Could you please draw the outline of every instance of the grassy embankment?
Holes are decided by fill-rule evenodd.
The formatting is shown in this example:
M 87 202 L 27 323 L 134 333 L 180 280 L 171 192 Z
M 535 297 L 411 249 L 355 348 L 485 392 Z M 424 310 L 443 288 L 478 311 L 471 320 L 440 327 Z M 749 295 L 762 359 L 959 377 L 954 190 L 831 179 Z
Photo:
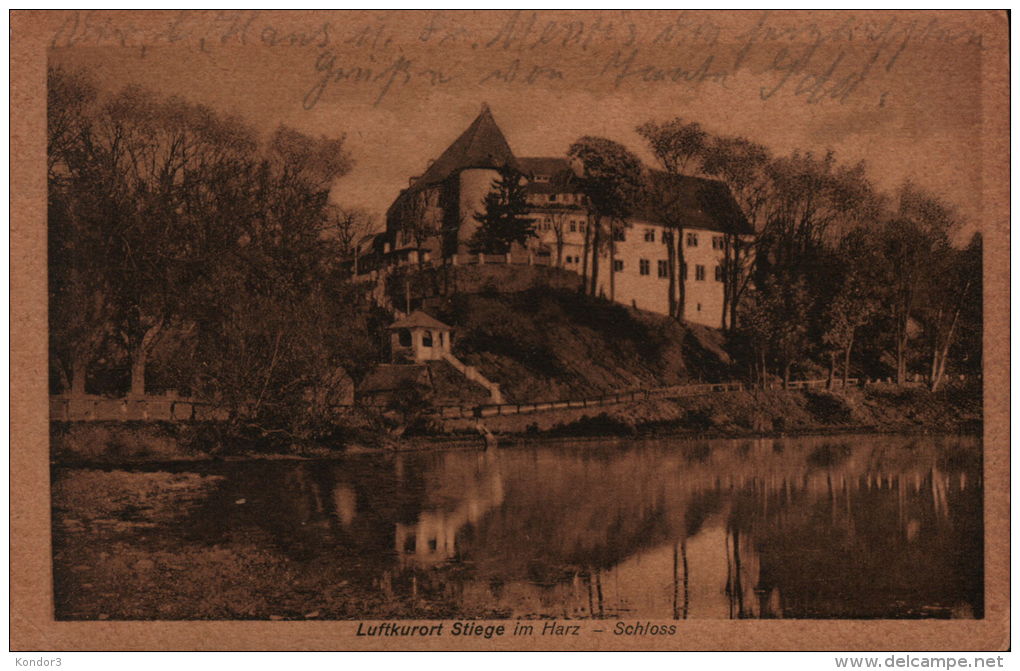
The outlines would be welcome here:
M 507 435 L 538 436 L 639 436 L 673 435 L 734 437 L 758 435 L 845 432 L 928 433 L 978 433 L 982 424 L 980 388 L 952 388 L 935 393 L 921 388 L 900 389 L 894 386 L 875 386 L 841 391 L 751 391 L 718 393 L 674 399 L 656 399 L 600 408 L 560 410 L 544 413 L 485 418 L 485 424 L 494 432 Z M 473 423 L 467 420 L 454 420 L 445 425 L 450 432 L 469 431 Z
M 517 273 L 501 279 L 492 274 L 511 269 L 460 268 L 456 277 L 460 294 L 425 297 L 425 309 L 455 327 L 454 349 L 457 356 L 499 383 L 509 403 L 591 398 L 604 394 L 698 382 L 738 379 L 741 371 L 728 356 L 722 335 L 708 328 L 680 324 L 672 319 L 578 294 L 569 284 L 577 275 L 556 270 L 531 268 L 527 283 Z M 668 400 L 662 399 L 598 408 L 565 410 L 485 419 L 486 426 L 498 434 L 570 436 L 687 434 L 728 436 L 836 431 L 931 432 L 979 431 L 981 423 L 981 389 L 973 385 L 933 393 L 917 388 L 873 387 L 840 391 L 783 391 L 718 393 Z M 136 424 L 110 423 L 53 425 L 53 456 L 60 461 L 154 461 L 259 454 L 326 456 L 354 446 L 370 449 L 407 446 L 390 440 L 364 412 L 337 434 L 338 440 L 328 445 L 264 445 L 232 437 L 215 425 Z M 426 441 L 474 432 L 474 420 L 432 422 Z M 456 381 L 443 379 L 443 403 L 454 401 Z M 464 404 L 479 400 L 465 393 Z

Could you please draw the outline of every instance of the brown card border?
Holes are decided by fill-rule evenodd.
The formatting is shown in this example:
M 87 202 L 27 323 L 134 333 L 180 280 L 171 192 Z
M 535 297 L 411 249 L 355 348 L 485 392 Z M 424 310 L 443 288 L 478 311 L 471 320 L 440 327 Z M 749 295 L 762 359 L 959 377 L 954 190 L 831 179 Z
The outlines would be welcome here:
M 985 440 L 986 618 L 978 621 L 690 621 L 682 624 L 680 635 L 667 637 L 622 637 L 592 634 L 560 642 L 536 637 L 532 646 L 518 645 L 516 639 L 468 640 L 449 637 L 419 640 L 354 637 L 357 622 L 55 622 L 53 618 L 50 561 L 46 300 L 45 70 L 47 44 L 67 12 L 16 11 L 11 13 L 10 204 L 11 318 L 10 433 L 11 650 L 439 650 L 447 649 L 502 650 L 536 649 L 611 650 L 1003 650 L 1009 648 L 1009 350 L 1009 97 L 1008 20 L 1004 11 L 938 12 L 983 28 L 988 44 L 982 64 L 982 106 L 984 122 L 983 204 L 996 223 L 985 231 Z M 138 26 L 166 20 L 172 12 L 132 12 L 129 20 Z M 282 24 L 294 17 L 277 11 L 273 17 Z

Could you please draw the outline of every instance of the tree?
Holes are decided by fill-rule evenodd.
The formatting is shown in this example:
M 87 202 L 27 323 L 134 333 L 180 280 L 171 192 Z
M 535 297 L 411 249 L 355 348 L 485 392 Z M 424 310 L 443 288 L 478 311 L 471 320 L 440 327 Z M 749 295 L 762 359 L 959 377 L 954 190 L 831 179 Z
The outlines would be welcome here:
M 757 264 L 781 268 L 804 268 L 818 259 L 818 253 L 827 243 L 857 225 L 874 218 L 878 200 L 866 176 L 864 163 L 848 166 L 837 163 L 834 152 L 828 151 L 820 158 L 810 152 L 802 153 L 798 151 L 789 156 L 775 159 L 767 165 L 767 175 L 770 182 L 770 192 L 765 202 L 764 226 L 759 236 Z
M 834 386 L 836 359 L 842 354 L 842 387 L 846 387 L 848 382 L 852 351 L 857 333 L 870 322 L 879 310 L 881 286 L 874 272 L 878 262 L 872 230 L 862 227 L 853 230 L 842 239 L 833 260 L 832 272 L 840 275 L 835 293 L 826 302 L 823 314 L 822 344 L 829 356 L 829 389 Z
M 955 369 L 960 372 L 979 376 L 982 372 L 983 346 L 983 235 L 978 231 L 972 237 L 966 249 L 961 252 L 964 258 L 960 261 L 964 281 L 970 281 L 959 315 L 958 325 L 946 357 L 953 360 Z
M 738 333 L 749 350 L 751 380 L 764 388 L 768 386 L 770 366 L 774 366 L 783 381 L 784 388 L 789 386 L 793 367 L 802 360 L 809 341 L 808 317 L 812 308 L 810 294 L 805 280 L 770 275 L 763 283 L 755 285 L 745 293 L 741 310 L 743 316 Z
M 760 290 L 764 299 L 762 304 L 767 313 L 771 329 L 771 345 L 784 388 L 790 387 L 792 367 L 802 361 L 809 344 L 809 321 L 813 306 L 807 282 L 804 278 L 798 278 L 782 275 L 778 275 L 769 279 Z
M 581 174 L 578 179 L 578 184 L 588 206 L 588 225 L 585 232 L 585 256 L 591 255 L 590 294 L 597 295 L 599 258 L 602 247 L 608 245 L 611 263 L 615 260 L 615 242 L 611 231 L 616 227 L 622 226 L 640 197 L 643 184 L 641 163 L 638 158 L 621 144 L 605 138 L 586 136 L 573 143 L 568 151 L 568 157 L 579 165 Z M 615 272 L 610 273 L 610 298 L 615 297 Z M 607 241 L 604 229 L 606 223 L 610 224 L 610 233 Z
M 149 355 L 167 329 L 182 322 L 195 284 L 222 253 L 237 232 L 207 217 L 206 205 L 226 196 L 210 192 L 214 185 L 223 186 L 222 174 L 237 171 L 255 146 L 255 135 L 238 120 L 219 116 L 209 109 L 174 98 L 161 99 L 138 87 L 129 87 L 111 98 L 101 109 L 91 143 L 91 161 L 107 166 L 110 186 L 106 193 L 110 215 L 105 225 L 109 233 L 108 270 L 117 308 L 116 333 L 131 361 L 131 396 L 145 394 L 145 370 Z
M 898 208 L 891 219 L 884 224 L 880 233 L 888 289 L 886 308 L 893 322 L 896 375 L 897 383 L 902 384 L 907 381 L 911 328 L 914 322 L 922 295 L 933 276 L 931 271 L 938 268 L 938 260 L 946 254 L 950 247 L 950 234 L 958 225 L 955 213 L 938 198 L 925 192 L 909 181 L 900 188 Z
M 749 376 L 752 384 L 765 388 L 768 381 L 768 361 L 774 328 L 771 311 L 767 303 L 767 295 L 753 287 L 743 296 L 742 312 L 744 316 L 737 331 L 748 348 Z
M 686 277 L 682 270 L 686 267 L 682 234 L 687 204 L 683 200 L 684 190 L 681 185 L 682 175 L 665 172 L 653 172 L 648 177 L 644 196 L 649 208 L 663 223 L 667 229 L 663 234 L 663 242 L 667 251 L 667 301 L 669 314 L 681 321 L 685 318 L 686 292 Z
M 566 235 L 566 228 L 569 212 L 565 210 L 558 209 L 550 214 L 552 230 L 555 238 L 556 256 L 556 267 L 563 267 L 563 253 L 565 245 Z
M 664 123 L 648 122 L 638 127 L 637 132 L 645 139 L 665 172 L 674 175 L 688 174 L 703 160 L 706 148 L 709 143 L 709 136 L 697 122 L 684 122 L 682 118 L 677 117 Z
M 500 168 L 498 177 L 492 183 L 492 187 L 483 200 L 484 212 L 475 212 L 474 217 L 480 224 L 469 243 L 473 253 L 504 254 L 509 252 L 513 243 L 524 245 L 530 238 L 537 236 L 532 225 L 534 220 L 526 216 L 528 210 L 525 187 L 520 175 L 510 168 Z
M 418 261 L 419 269 L 424 266 L 424 258 L 423 251 L 427 242 L 439 235 L 441 232 L 434 201 L 438 194 L 433 190 L 425 188 L 420 189 L 412 188 L 406 190 L 401 194 L 398 206 L 399 226 L 400 234 L 405 241 L 413 241 L 418 253 Z
M 679 117 L 663 123 L 648 122 L 638 127 L 637 132 L 644 138 L 663 172 L 652 175 L 647 186 L 649 204 L 670 231 L 666 240 L 668 277 L 667 296 L 670 315 L 683 320 L 686 301 L 686 279 L 682 271 L 685 266 L 682 232 L 684 221 L 680 199 L 682 192 L 679 183 L 688 170 L 700 165 L 708 139 L 707 133 L 695 122 L 686 123 Z
M 227 259 L 237 258 L 260 272 L 243 275 L 243 282 L 264 287 L 296 272 L 313 277 L 318 257 L 306 251 L 322 244 L 323 212 L 330 183 L 351 166 L 342 140 L 314 139 L 280 126 L 260 154 L 258 138 L 243 122 L 176 98 L 162 99 L 138 87 L 129 87 L 88 107 L 88 115 L 75 133 L 66 113 L 55 113 L 50 135 L 51 163 L 52 240 L 55 253 L 63 260 L 87 248 L 94 269 L 87 278 L 73 264 L 55 264 L 55 289 L 76 285 L 102 315 L 82 311 L 99 332 L 110 335 L 130 360 L 130 395 L 145 394 L 145 370 L 151 353 L 167 332 L 190 330 L 207 286 Z M 58 337 L 76 344 L 90 342 L 89 338 L 57 330 Z M 68 78 L 56 71 L 53 96 L 67 88 Z M 53 296 L 58 309 L 69 294 Z M 88 97 L 78 94 L 71 101 Z
M 282 126 L 239 175 L 230 202 L 241 227 L 237 242 L 207 277 L 193 306 L 197 329 L 194 360 L 200 364 L 191 374 L 199 395 L 228 410 L 233 427 L 253 431 L 258 435 L 278 435 L 297 440 L 323 434 L 335 419 L 332 414 L 352 379 L 360 377 L 367 365 L 380 359 L 379 317 L 360 298 L 358 286 L 350 283 L 337 248 L 356 241 L 360 215 L 353 212 L 351 222 L 342 209 L 328 204 L 331 183 L 351 166 L 341 140 L 310 137 Z
M 375 222 L 373 217 L 365 211 L 360 209 L 346 209 L 335 204 L 330 204 L 327 209 L 327 219 L 325 233 L 337 243 L 339 257 L 352 262 L 352 274 L 356 276 L 359 271 L 359 260 L 362 240 L 375 230 Z
M 968 316 L 973 320 L 973 310 L 968 310 L 969 306 L 981 303 L 982 239 L 980 234 L 975 234 L 967 247 L 961 250 L 953 249 L 945 250 L 943 257 L 933 267 L 926 308 L 925 320 L 931 344 L 930 389 L 936 392 L 944 378 L 950 353 L 958 337 L 962 321 L 967 320 Z M 980 342 L 975 347 L 980 349 Z
M 216 293 L 194 338 L 193 370 L 187 371 L 195 382 L 195 393 L 227 411 L 231 427 L 256 437 L 277 436 L 292 440 L 306 440 L 328 434 L 336 420 L 336 406 L 349 398 L 351 379 L 361 379 L 373 363 L 382 360 L 386 317 L 373 308 L 361 306 L 356 295 L 358 287 L 328 273 L 307 285 L 267 292 L 261 287 L 243 281 L 249 271 L 238 264 L 220 277 L 236 290 Z M 236 274 L 232 281 L 227 274 Z
M 771 154 L 766 147 L 741 137 L 710 137 L 702 152 L 701 164 L 703 173 L 726 183 L 754 232 L 759 232 L 765 227 L 764 214 L 770 193 L 770 182 L 767 168 L 772 159 Z M 748 239 L 741 235 L 727 234 L 725 238 L 724 267 L 724 327 L 734 331 L 738 325 L 738 308 L 752 276 L 755 253 L 756 235 Z
M 113 315 L 110 290 L 102 261 L 107 240 L 101 225 L 104 218 L 104 203 L 102 197 L 108 182 L 99 168 L 85 161 L 88 139 L 91 134 L 98 92 L 93 82 L 81 72 L 69 72 L 59 68 L 49 68 L 47 81 L 48 105 L 47 121 L 48 245 L 49 336 L 52 365 L 59 378 L 62 391 L 77 395 L 84 395 L 87 372 L 107 337 Z
M 784 348 L 778 355 L 785 381 L 792 366 L 810 355 L 807 343 L 819 344 L 823 339 L 826 306 L 835 298 L 836 290 L 831 265 L 833 243 L 846 231 L 872 219 L 877 200 L 864 172 L 864 165 L 845 166 L 837 163 L 833 153 L 829 152 L 820 158 L 810 153 L 795 152 L 789 156 L 772 160 L 764 166 L 768 184 L 760 215 L 764 222 L 755 247 L 753 283 L 762 288 L 771 287 L 781 297 L 786 287 L 800 287 L 796 294 L 787 296 L 786 318 L 797 321 L 797 328 L 809 329 L 801 346 Z M 787 326 L 777 322 L 777 328 L 786 333 Z M 788 341 L 801 339 L 799 333 L 796 338 L 783 338 Z

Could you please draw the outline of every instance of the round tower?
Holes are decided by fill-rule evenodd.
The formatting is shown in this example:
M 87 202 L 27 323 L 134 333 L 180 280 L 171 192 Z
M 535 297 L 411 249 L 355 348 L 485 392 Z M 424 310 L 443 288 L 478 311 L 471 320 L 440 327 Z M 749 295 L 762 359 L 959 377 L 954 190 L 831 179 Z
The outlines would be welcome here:
M 492 191 L 492 185 L 499 176 L 498 170 L 487 168 L 471 168 L 460 171 L 459 176 L 459 206 L 460 220 L 458 237 L 459 247 L 464 250 L 480 224 L 475 218 L 475 214 L 484 212 L 485 207 L 484 202 L 485 196 Z

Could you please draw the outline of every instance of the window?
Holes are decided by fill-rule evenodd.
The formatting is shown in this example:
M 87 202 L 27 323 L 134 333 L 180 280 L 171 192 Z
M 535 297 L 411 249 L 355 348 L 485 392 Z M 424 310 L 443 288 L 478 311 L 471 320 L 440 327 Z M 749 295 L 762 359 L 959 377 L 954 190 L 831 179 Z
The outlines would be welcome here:
M 623 242 L 625 241 L 625 233 L 624 229 L 620 228 L 616 228 L 613 232 L 613 237 L 614 241 Z
M 412 343 L 412 339 L 410 331 L 406 329 L 400 329 L 398 332 L 398 339 L 400 347 L 411 347 Z
M 687 263 L 683 263 L 681 273 L 683 281 L 688 279 L 688 265 Z
M 712 248 L 717 250 L 721 250 L 725 249 L 725 241 L 723 236 L 713 236 L 712 241 Z
M 577 228 L 577 225 L 575 221 L 571 219 L 569 226 L 569 231 L 572 232 L 576 232 Z
M 639 259 L 639 271 L 640 275 L 650 275 L 650 261 L 646 259 Z
M 439 332 L 439 343 L 441 348 L 445 348 L 445 339 L 444 335 L 446 335 L 442 332 Z
M 552 202 L 556 202 L 557 198 L 557 194 L 550 194 L 549 197 L 549 201 Z
M 668 272 L 668 262 L 665 260 L 659 260 L 657 263 L 657 270 L 659 278 L 667 278 L 669 273 Z
M 698 247 L 698 233 L 687 233 L 686 239 L 686 243 L 688 247 Z
M 695 272 L 695 279 L 698 281 L 705 281 L 705 266 L 698 264 L 700 265 L 696 265 Z
M 433 334 L 429 331 L 424 331 L 422 338 L 422 347 L 433 347 Z
M 698 312 L 701 312 L 702 308 L 702 304 L 701 303 L 697 303 L 696 308 Z
M 723 274 L 723 268 L 720 264 L 715 267 L 715 279 L 718 283 L 724 281 Z
M 673 241 L 673 233 L 670 231 L 664 231 L 661 235 L 661 239 L 664 245 L 671 245 Z
M 624 264 L 623 260 L 617 260 L 619 259 L 613 261 L 613 268 L 614 272 L 622 272 L 624 268 Z
M 655 242 L 655 233 L 654 229 L 646 229 L 644 233 L 644 242 Z

